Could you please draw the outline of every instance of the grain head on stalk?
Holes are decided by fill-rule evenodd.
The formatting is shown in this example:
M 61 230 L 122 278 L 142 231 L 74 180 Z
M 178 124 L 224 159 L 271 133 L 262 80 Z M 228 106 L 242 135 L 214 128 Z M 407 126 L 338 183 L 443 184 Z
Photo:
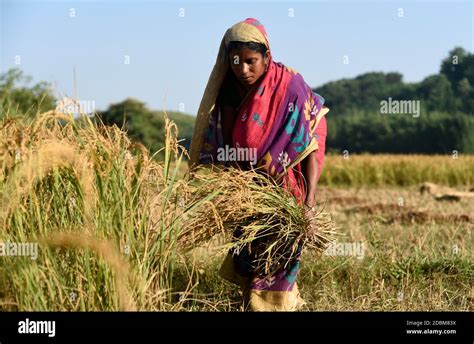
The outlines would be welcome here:
M 54 249 L 71 250 L 90 250 L 99 257 L 104 260 L 114 273 L 114 278 L 117 291 L 119 305 L 121 310 L 126 311 L 136 311 L 137 308 L 133 298 L 128 288 L 131 271 L 129 264 L 124 259 L 113 243 L 99 238 L 84 235 L 65 233 L 58 233 L 46 238 L 41 238 L 40 242 Z
M 70 168 L 78 179 L 83 196 L 83 202 L 86 216 L 90 217 L 93 207 L 96 202 L 96 192 L 94 188 L 94 177 L 92 169 L 92 164 L 86 155 L 82 154 L 73 146 L 66 141 L 46 140 L 43 144 L 34 151 L 21 162 L 12 172 L 8 177 L 5 183 L 2 194 L 1 203 L 1 210 L 2 220 L 15 208 L 24 196 L 33 191 L 34 186 L 51 171 L 63 168 Z

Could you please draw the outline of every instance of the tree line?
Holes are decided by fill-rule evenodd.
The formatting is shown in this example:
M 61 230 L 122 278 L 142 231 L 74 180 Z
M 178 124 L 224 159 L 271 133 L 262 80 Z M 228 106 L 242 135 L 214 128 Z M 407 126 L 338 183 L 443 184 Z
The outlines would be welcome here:
M 395 72 L 371 72 L 349 79 L 343 79 L 327 83 L 313 90 L 326 98 L 326 104 L 331 110 L 327 116 L 328 124 L 327 151 L 339 152 L 346 151 L 357 153 L 451 153 L 455 151 L 466 153 L 474 153 L 474 55 L 457 46 L 441 63 L 439 74 L 429 76 L 417 83 L 404 83 L 402 74 Z M 164 120 L 163 111 L 154 111 L 148 108 L 145 103 L 136 99 L 128 98 L 121 102 L 109 105 L 107 109 L 96 113 L 93 118 L 102 120 L 107 125 L 115 124 L 127 131 L 130 137 L 139 141 L 154 152 L 163 146 L 164 130 Z M 18 69 L 12 69 L 0 75 L 0 118 L 6 115 L 31 117 L 56 107 L 58 100 L 54 97 L 50 84 L 43 82 L 30 86 L 31 80 Z M 195 117 L 180 112 L 168 112 L 168 116 L 177 123 L 182 144 L 188 149 L 192 134 Z

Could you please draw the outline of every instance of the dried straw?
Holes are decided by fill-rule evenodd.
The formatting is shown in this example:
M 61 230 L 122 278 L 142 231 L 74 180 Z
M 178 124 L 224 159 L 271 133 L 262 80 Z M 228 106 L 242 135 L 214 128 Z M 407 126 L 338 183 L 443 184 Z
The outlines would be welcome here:
M 202 169 L 196 173 L 188 185 L 189 189 L 185 191 L 186 203 L 192 203 L 212 197 L 212 202 L 208 202 L 209 208 L 200 208 L 195 211 L 187 211 L 189 216 L 183 223 L 183 227 L 178 240 L 181 247 L 189 249 L 203 243 L 223 232 L 234 251 L 248 254 L 251 258 L 254 271 L 262 275 L 268 275 L 288 266 L 300 254 L 302 246 L 321 254 L 334 238 L 335 230 L 329 214 L 322 212 L 316 213 L 312 219 L 306 217 L 303 210 L 292 195 L 263 174 L 256 171 L 245 171 L 233 168 L 225 169 L 212 167 L 210 170 Z M 319 228 L 316 233 L 309 234 L 310 220 Z

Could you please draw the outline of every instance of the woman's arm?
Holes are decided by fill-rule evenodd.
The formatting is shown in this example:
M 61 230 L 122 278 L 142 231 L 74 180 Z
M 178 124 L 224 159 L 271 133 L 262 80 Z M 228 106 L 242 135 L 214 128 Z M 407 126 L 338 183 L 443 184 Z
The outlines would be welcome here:
M 236 111 L 232 106 L 227 106 L 227 105 L 222 107 L 221 112 L 222 117 L 221 120 L 224 142 L 224 146 L 227 145 L 232 148 L 232 136 L 233 128 L 235 123 Z
M 305 204 L 310 207 L 314 206 L 316 202 L 316 188 L 322 168 L 325 154 L 326 139 L 327 133 L 327 126 L 326 119 L 327 118 L 323 117 L 318 124 L 314 134 L 318 142 L 318 150 L 311 153 L 302 161 L 302 172 L 306 181 L 307 185 L 307 193 L 305 201 Z
M 313 218 L 315 214 L 313 208 L 316 202 L 316 187 L 323 164 L 327 132 L 327 125 L 325 117 L 323 117 L 317 127 L 315 132 L 318 142 L 318 150 L 311 153 L 302 161 L 302 172 L 305 179 L 306 180 L 307 190 L 305 202 L 305 213 L 308 218 Z M 314 222 L 311 222 L 310 227 L 307 229 L 310 236 L 317 232 L 317 229 Z
M 307 187 L 307 192 L 305 202 L 306 205 L 311 208 L 315 205 L 316 189 L 318 178 L 318 162 L 316 156 L 317 151 L 312 151 L 302 162 L 302 169 L 303 175 L 306 181 Z
M 314 236 L 317 232 L 317 228 L 315 224 L 312 220 L 315 215 L 314 209 L 316 192 L 316 187 L 318 179 L 318 162 L 316 156 L 316 151 L 312 151 L 302 162 L 302 172 L 306 181 L 307 187 L 307 191 L 304 208 L 305 208 L 305 215 L 310 221 L 310 225 L 306 230 L 309 237 Z

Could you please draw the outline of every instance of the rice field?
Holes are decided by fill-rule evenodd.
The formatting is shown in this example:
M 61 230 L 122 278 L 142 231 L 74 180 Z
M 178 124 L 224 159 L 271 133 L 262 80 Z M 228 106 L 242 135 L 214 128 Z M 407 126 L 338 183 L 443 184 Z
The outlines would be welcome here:
M 474 185 L 474 156 L 454 151 L 452 154 L 440 155 L 386 155 L 382 154 L 374 155 L 365 154 L 355 155 L 345 152 L 338 155 L 332 154 L 327 156 L 325 163 L 325 172 L 321 175 L 320 184 L 330 186 L 351 186 L 355 187 L 364 186 L 403 186 L 417 185 L 427 181 L 437 184 L 452 186 L 467 187 Z
M 281 213 L 285 207 L 298 220 L 298 208 L 289 206 L 285 195 L 274 189 L 265 189 L 256 206 L 243 202 L 243 193 L 229 193 L 229 185 L 236 188 L 242 181 L 218 184 L 215 179 L 206 179 L 194 185 L 187 182 L 185 153 L 176 140 L 178 127 L 167 121 L 165 146 L 161 151 L 150 153 L 142 145 L 130 141 L 126 134 L 115 127 L 106 127 L 84 118 L 79 122 L 66 115 L 50 112 L 29 123 L 3 118 L 0 128 L 0 241 L 0 248 L 0 310 L 98 310 L 241 311 L 239 290 L 218 277 L 217 272 L 225 254 L 230 247 L 227 229 L 236 219 L 234 211 L 240 204 L 258 214 Z M 430 193 L 420 193 L 419 184 L 427 181 L 468 191 L 472 188 L 474 177 L 474 157 L 460 154 L 455 156 L 327 156 L 318 191 L 318 206 L 323 213 L 331 214 L 337 233 L 335 241 L 322 253 L 308 250 L 303 257 L 298 284 L 307 303 L 304 310 L 474 310 L 474 268 L 472 251 L 474 219 L 474 198 L 438 201 Z M 37 256 L 6 255 L 7 243 L 37 243 Z M 201 236 L 192 236 L 198 226 Z M 266 202 L 268 195 L 273 195 L 272 202 Z M 224 194 L 231 201 L 222 202 Z

